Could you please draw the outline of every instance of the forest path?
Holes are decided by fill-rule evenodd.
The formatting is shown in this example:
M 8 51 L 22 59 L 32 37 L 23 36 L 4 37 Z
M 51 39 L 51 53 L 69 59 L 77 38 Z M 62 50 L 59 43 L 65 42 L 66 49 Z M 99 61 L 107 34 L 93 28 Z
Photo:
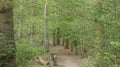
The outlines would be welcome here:
M 65 48 L 61 46 L 57 46 L 53 48 L 53 51 L 56 53 L 57 57 L 57 63 L 59 67 L 81 67 L 80 64 L 80 57 L 76 55 L 74 55 L 76 54 L 68 49 L 63 49 Z
M 63 48 L 65 47 L 59 46 L 54 46 L 56 47 L 51 46 L 51 50 L 53 53 L 54 51 L 57 56 L 57 64 L 58 66 L 56 67 L 94 67 L 93 64 L 93 58 L 91 57 L 84 58 L 80 58 L 80 56 L 76 55 L 74 55 L 76 54 L 68 49 Z M 29 63 L 27 67 L 46 67 L 38 64 L 35 63 L 37 62 L 33 62 L 33 61 Z

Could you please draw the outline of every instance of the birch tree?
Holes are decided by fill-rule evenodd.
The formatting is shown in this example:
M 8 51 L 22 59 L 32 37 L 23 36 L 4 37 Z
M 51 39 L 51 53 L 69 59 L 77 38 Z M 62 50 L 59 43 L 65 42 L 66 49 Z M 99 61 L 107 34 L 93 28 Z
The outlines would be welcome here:
M 44 13 L 44 22 L 45 20 L 44 27 L 44 47 L 47 52 L 49 52 L 49 45 L 48 32 L 47 26 L 48 24 L 48 2 L 49 1 L 45 0 Z

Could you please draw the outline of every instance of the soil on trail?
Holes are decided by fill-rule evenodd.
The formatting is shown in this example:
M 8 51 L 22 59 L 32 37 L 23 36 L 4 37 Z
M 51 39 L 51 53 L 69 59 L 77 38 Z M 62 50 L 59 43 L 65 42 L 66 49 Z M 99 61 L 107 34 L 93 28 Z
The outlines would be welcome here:
M 80 57 L 76 55 L 74 55 L 76 54 L 68 49 L 64 49 L 64 47 L 59 46 L 55 46 L 57 47 L 54 47 L 53 51 L 56 53 L 57 57 L 57 65 L 60 67 L 81 67 L 80 64 Z
M 94 62 L 93 64 L 93 58 L 91 57 L 84 58 L 80 58 L 80 56 L 74 54 L 76 53 L 73 52 L 68 49 L 63 49 L 65 48 L 61 46 L 57 46 L 55 47 L 51 46 L 51 52 L 54 52 L 56 54 L 57 58 L 57 67 L 95 67 L 93 66 Z M 38 64 L 37 64 L 32 61 L 29 65 L 28 63 L 28 67 L 45 67 L 40 65 Z

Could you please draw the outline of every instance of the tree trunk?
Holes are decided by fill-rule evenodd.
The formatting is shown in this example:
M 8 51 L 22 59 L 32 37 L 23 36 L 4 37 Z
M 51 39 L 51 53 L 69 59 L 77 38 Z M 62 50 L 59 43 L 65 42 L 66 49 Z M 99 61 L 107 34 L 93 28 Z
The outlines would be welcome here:
M 19 20 L 17 31 L 19 31 L 17 33 L 17 37 L 18 39 L 21 38 L 21 30 L 20 30 L 22 26 L 22 20 Z
M 84 40 L 81 40 L 81 47 L 80 45 L 81 49 L 81 56 L 84 57 Z
M 15 54 L 15 43 L 14 38 L 13 23 L 13 13 L 12 9 L 13 11 L 12 7 L 8 6 L 7 9 L 5 6 L 7 5 L 3 5 L 6 3 L 2 3 L 2 9 L 0 9 L 0 53 L 1 55 L 4 54 L 6 55 L 0 56 L 0 67 L 7 67 L 11 66 L 12 67 L 16 67 Z
M 62 42 L 61 45 L 64 46 L 64 38 L 62 38 Z
M 47 0 L 46 1 L 44 9 L 44 17 L 45 21 L 44 26 L 44 47 L 47 53 L 48 51 L 49 53 L 49 45 L 48 32 L 47 26 L 48 24 L 47 25 L 48 21 L 47 14 L 48 16 L 47 11 Z
M 67 38 L 66 37 L 64 42 L 65 44 L 64 43 L 65 49 L 69 49 L 69 39 Z
M 71 42 L 69 43 L 70 47 L 70 50 L 73 51 L 73 43 Z
M 74 41 L 75 52 L 76 56 L 78 54 L 77 47 L 77 40 Z
M 53 34 L 53 46 L 56 46 L 56 34 L 55 36 L 56 33 L 54 29 Z
M 57 28 L 57 32 L 56 37 L 57 45 L 60 45 L 60 35 L 59 37 L 60 33 L 60 28 Z
M 17 34 L 16 38 L 18 39 L 22 37 L 22 31 L 21 33 L 22 29 L 22 20 L 23 22 L 22 18 L 24 18 L 20 15 L 19 14 L 19 19 L 17 28 L 16 32 L 17 30 Z M 23 7 L 23 0 L 21 0 L 20 3 L 20 11 L 22 11 Z
M 35 35 L 34 26 L 35 25 L 30 24 L 29 27 L 29 29 L 28 34 L 30 38 L 31 43 L 32 45 L 34 41 L 33 37 Z

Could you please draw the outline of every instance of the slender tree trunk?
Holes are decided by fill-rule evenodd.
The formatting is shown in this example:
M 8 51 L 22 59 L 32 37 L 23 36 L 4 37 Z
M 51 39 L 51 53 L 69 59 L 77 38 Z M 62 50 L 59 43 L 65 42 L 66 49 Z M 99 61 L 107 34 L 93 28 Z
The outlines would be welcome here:
M 54 29 L 53 34 L 53 46 L 56 46 L 56 33 Z
M 57 45 L 60 45 L 60 35 L 59 37 L 60 33 L 60 28 L 57 28 L 57 32 L 56 37 Z
M 12 12 L 13 8 L 11 7 L 5 8 L 5 6 L 3 2 L 2 9 L 0 9 L 0 54 L 6 54 L 4 56 L 0 56 L 0 67 L 10 67 L 7 65 L 10 65 L 12 67 L 16 67 L 15 54 L 15 45 L 14 38 L 13 23 L 13 10 Z M 1 64 L 2 62 L 6 64 Z
M 73 51 L 73 43 L 71 43 L 70 46 L 70 50 Z
M 78 54 L 77 47 L 77 40 L 74 41 L 75 51 L 76 56 Z
M 21 33 L 22 27 L 22 16 L 20 14 L 19 19 L 17 30 L 17 37 L 18 39 L 22 37 Z M 23 7 L 23 0 L 21 0 L 20 3 L 21 4 L 20 7 L 20 11 L 22 11 Z
M 67 38 L 65 38 L 65 49 L 69 49 L 69 39 Z
M 82 39 L 81 42 L 81 56 L 84 57 L 84 43 Z
M 30 24 L 29 27 L 28 34 L 30 38 L 31 42 L 32 45 L 34 41 L 32 40 L 34 40 L 33 37 L 35 33 L 34 29 L 34 25 Z
M 80 37 L 81 35 L 80 46 L 80 53 L 83 58 L 84 56 L 84 47 L 83 49 L 84 45 L 82 37 L 83 36 L 81 31 Z M 82 29 L 83 29 L 83 28 L 82 27 Z
M 44 47 L 47 52 L 49 52 L 49 45 L 48 32 L 47 25 L 49 24 L 47 24 L 48 22 L 47 14 L 48 16 L 47 12 L 47 8 L 48 4 L 47 6 L 47 0 L 44 1 L 46 1 L 44 9 L 44 17 L 45 21 L 44 26 Z
M 61 45 L 64 46 L 64 38 L 62 38 L 62 42 Z
M 20 37 L 21 39 L 21 30 L 20 30 L 22 26 L 22 20 L 20 18 L 18 25 L 17 32 L 18 30 L 17 35 L 18 40 Z

